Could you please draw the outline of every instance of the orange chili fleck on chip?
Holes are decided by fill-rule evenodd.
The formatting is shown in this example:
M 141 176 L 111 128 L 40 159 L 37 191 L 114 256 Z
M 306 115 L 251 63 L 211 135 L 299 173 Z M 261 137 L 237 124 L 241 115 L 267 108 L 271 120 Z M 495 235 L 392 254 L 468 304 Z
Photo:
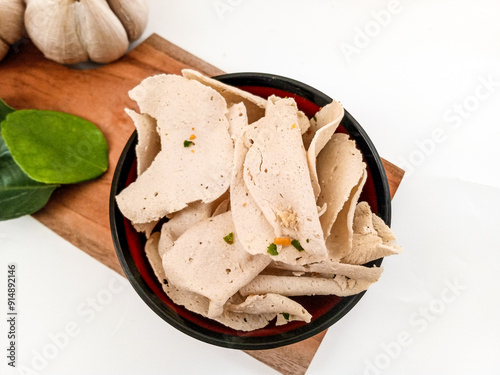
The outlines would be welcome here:
M 197 137 L 193 134 L 191 134 L 189 138 L 191 140 L 193 140 Z
M 286 246 L 291 245 L 291 239 L 286 237 L 277 237 L 279 238 L 274 238 L 274 244 L 279 245 Z

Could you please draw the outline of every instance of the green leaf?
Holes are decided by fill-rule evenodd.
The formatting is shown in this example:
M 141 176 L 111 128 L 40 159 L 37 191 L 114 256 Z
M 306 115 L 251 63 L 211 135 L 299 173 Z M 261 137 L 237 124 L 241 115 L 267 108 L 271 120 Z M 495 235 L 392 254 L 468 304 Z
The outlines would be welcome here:
M 0 221 L 12 219 L 33 213 L 44 207 L 57 185 L 49 185 L 36 182 L 29 178 L 19 167 L 14 161 L 2 137 L 0 135 Z
M 64 184 L 75 183 L 95 178 L 105 172 L 108 167 L 108 148 L 107 143 L 101 131 L 92 123 L 79 117 L 60 112 L 32 110 L 18 110 L 7 115 L 5 120 L 2 124 L 2 135 L 14 160 L 29 177 L 36 181 L 51 184 Z
M 4 120 L 9 113 L 14 112 L 14 109 L 8 105 L 0 98 L 0 123 Z

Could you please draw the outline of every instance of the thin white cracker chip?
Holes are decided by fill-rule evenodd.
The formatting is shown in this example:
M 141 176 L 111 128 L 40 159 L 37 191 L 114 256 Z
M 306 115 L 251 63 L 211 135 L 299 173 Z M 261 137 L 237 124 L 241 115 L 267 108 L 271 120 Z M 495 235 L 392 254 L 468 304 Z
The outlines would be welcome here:
M 205 203 L 214 201 L 224 193 L 229 186 L 233 155 L 233 144 L 228 131 L 227 110 L 225 101 L 216 91 L 197 82 L 173 75 L 159 75 L 146 79 L 129 93 L 137 102 L 142 111 L 156 118 L 162 145 L 162 150 L 154 160 L 150 167 L 116 197 L 117 203 L 124 216 L 133 222 L 142 223 L 157 220 L 173 212 L 179 211 L 192 202 L 199 200 Z
M 344 110 L 341 104 L 338 101 L 334 100 L 332 102 L 326 105 L 319 110 L 309 121 L 310 125 L 307 131 L 303 136 L 304 145 L 308 150 L 312 141 L 315 136 L 317 131 L 323 127 L 333 122 L 340 122 L 344 115 Z
M 317 161 L 317 170 L 321 191 L 317 201 L 318 207 L 326 203 L 327 207 L 326 211 L 320 218 L 324 236 L 327 239 L 338 214 L 348 199 L 354 186 L 358 184 L 366 167 L 362 157 L 361 152 L 357 149 L 354 141 L 350 140 L 348 134 L 334 134 L 319 154 Z
M 316 162 L 318 155 L 329 141 L 339 125 L 344 115 L 344 110 L 340 103 L 335 100 L 322 108 L 313 118 L 311 122 L 315 124 L 316 130 L 312 139 L 307 146 L 307 159 L 308 161 L 312 184 L 316 198 L 318 198 L 321 188 L 318 178 Z
M 304 112 L 299 110 L 295 101 L 293 98 L 287 98 L 287 100 L 296 110 L 297 118 L 297 122 L 292 124 L 292 128 L 299 128 L 301 131 L 301 135 L 305 134 L 308 130 L 310 126 L 310 122 Z M 284 99 L 284 98 L 274 95 L 268 96 L 268 102 L 266 106 L 266 110 L 270 107 L 269 103 L 275 104 Z
M 145 253 L 148 260 L 154 272 L 157 279 L 163 281 L 166 277 L 164 273 L 162 265 L 162 261 L 158 251 L 158 245 L 160 237 L 160 232 L 153 232 L 145 244 Z
M 209 316 L 217 316 L 228 299 L 263 270 L 268 264 L 270 260 L 267 256 L 259 255 L 252 256 L 243 249 L 234 230 L 231 213 L 229 212 L 205 220 L 193 226 L 174 242 L 174 246 L 163 255 L 163 266 L 168 279 L 176 286 L 202 295 L 210 299 Z M 228 243 L 223 238 L 233 232 L 233 244 Z
M 247 113 L 246 108 L 243 102 L 239 102 L 241 103 L 236 103 L 228 106 L 228 111 L 227 116 L 229 123 L 229 132 L 234 142 L 240 135 L 244 128 L 248 126 L 248 117 Z
M 223 312 L 220 316 L 213 318 L 216 321 L 233 329 L 247 332 L 248 331 L 253 331 L 267 326 L 269 322 L 274 318 L 274 314 L 253 314 L 233 312 L 226 309 L 225 308 Z
M 358 202 L 354 215 L 354 220 L 353 229 L 354 233 L 353 238 L 353 245 L 351 251 L 340 260 L 344 263 L 353 264 L 363 264 L 387 256 L 399 254 L 403 251 L 399 246 L 392 242 L 385 242 L 373 225 L 373 214 L 367 202 Z M 386 236 L 390 236 L 386 233 L 391 230 L 384 223 L 381 231 Z M 382 226 L 381 222 L 377 220 L 377 226 Z
M 252 294 L 260 294 L 273 293 L 285 296 L 329 295 L 334 295 L 342 297 L 357 294 L 367 289 L 373 283 L 366 280 L 349 279 L 344 276 L 336 276 L 333 278 L 311 277 L 301 276 L 299 277 L 293 276 L 258 275 L 251 282 L 240 289 L 240 293 L 244 296 Z
M 161 258 L 163 258 L 163 255 L 167 252 L 173 247 L 174 243 L 174 241 L 172 237 L 172 234 L 167 222 L 163 224 L 160 233 L 161 233 L 158 244 L 158 251 Z
M 230 199 L 228 198 L 219 203 L 213 212 L 211 216 L 215 216 L 228 212 L 230 207 Z
M 273 314 L 277 316 L 281 315 L 281 319 L 279 320 L 277 326 L 294 320 L 300 320 L 309 323 L 312 317 L 310 313 L 301 305 L 297 302 L 290 299 L 284 296 L 273 293 L 268 293 L 263 295 L 251 295 L 246 298 L 245 301 L 239 304 L 229 304 L 227 308 L 229 311 L 246 313 L 251 314 Z M 286 313 L 287 318 L 283 317 Z
M 378 216 L 374 213 L 372 213 L 372 221 L 373 227 L 382 239 L 384 243 L 388 243 L 393 244 L 396 240 L 396 238 L 393 232 L 389 226 L 387 226 L 385 222 Z
M 182 72 L 183 76 L 191 80 L 195 80 L 214 89 L 223 96 L 229 105 L 243 102 L 246 108 L 249 123 L 253 123 L 262 117 L 265 111 L 267 100 L 235 87 L 226 84 L 212 78 L 206 76 L 197 71 L 189 69 L 183 69 Z
M 259 126 L 246 133 L 249 145 L 243 166 L 243 179 L 250 194 L 274 230 L 275 238 L 287 237 L 299 242 L 304 250 L 299 252 L 296 248 L 290 245 L 280 248 L 276 259 L 295 264 L 302 264 L 323 259 L 327 254 L 318 214 L 314 193 L 312 188 L 306 156 L 299 128 L 293 126 L 297 121 L 296 103 L 292 99 L 281 99 L 269 102 L 265 117 L 259 122 Z
M 157 220 L 151 222 L 145 223 L 132 223 L 133 226 L 136 231 L 140 232 L 145 234 L 146 238 L 149 238 L 159 221 Z
M 213 206 L 213 202 L 209 203 L 204 203 L 200 201 L 196 201 L 191 203 L 183 209 L 174 213 L 170 219 L 162 226 L 162 230 L 169 230 L 172 240 L 175 241 L 188 229 L 199 222 L 212 216 Z
M 244 130 L 235 142 L 234 160 L 230 188 L 230 200 L 231 212 L 235 230 L 238 235 L 239 240 L 245 250 L 251 254 L 265 254 L 269 245 L 274 239 L 275 235 L 273 227 L 269 223 L 263 214 L 261 210 L 250 194 L 244 182 L 243 173 L 244 172 L 243 165 L 245 158 L 250 146 L 246 144 L 246 133 L 250 128 Z
M 157 246 L 161 243 L 163 235 L 155 232 L 146 243 L 145 250 L 148 259 L 158 280 L 167 296 L 177 305 L 186 307 L 189 310 L 208 318 L 209 306 L 210 302 L 208 298 L 196 293 L 181 289 L 172 284 L 167 278 L 163 269 L 161 257 Z M 226 308 L 221 315 L 212 319 L 224 325 L 236 330 L 247 331 L 252 331 L 264 327 L 274 318 L 274 314 L 255 314 L 239 313 L 230 311 Z M 227 305 L 241 303 L 244 299 L 237 294 L 230 298 Z
M 281 262 L 273 262 L 267 267 L 265 271 L 272 270 L 277 270 L 288 271 L 302 275 L 313 274 L 323 277 L 334 277 L 334 275 L 341 275 L 350 278 L 364 280 L 372 282 L 378 281 L 383 271 L 383 267 L 368 267 L 361 265 L 354 265 L 337 262 L 335 261 L 326 260 L 321 262 L 304 265 L 291 265 Z
M 301 130 L 301 134 L 303 135 L 304 134 L 309 130 L 310 124 L 309 120 L 305 114 L 305 113 L 299 110 L 298 110 L 297 114 L 298 118 L 298 125 Z
M 212 216 L 213 208 L 217 201 L 209 203 L 204 203 L 197 201 L 192 203 L 183 209 L 172 214 L 168 221 L 163 224 L 161 228 L 161 235 L 159 243 L 159 251 L 161 256 L 169 250 L 177 239 L 188 229 L 199 222 Z
M 161 149 L 160 137 L 156 129 L 156 120 L 147 114 L 140 114 L 130 109 L 126 108 L 125 111 L 132 120 L 136 128 L 137 134 L 136 156 L 137 160 L 137 175 L 141 175 L 151 164 Z
M 353 187 L 349 196 L 339 213 L 337 214 L 336 219 L 331 228 L 330 233 L 326 240 L 326 246 L 328 250 L 330 260 L 334 261 L 338 261 L 351 252 L 353 245 L 353 238 L 354 234 L 353 225 L 356 207 L 357 203 L 362 191 L 362 189 L 367 179 L 367 173 L 364 169 L 362 175 L 356 186 Z

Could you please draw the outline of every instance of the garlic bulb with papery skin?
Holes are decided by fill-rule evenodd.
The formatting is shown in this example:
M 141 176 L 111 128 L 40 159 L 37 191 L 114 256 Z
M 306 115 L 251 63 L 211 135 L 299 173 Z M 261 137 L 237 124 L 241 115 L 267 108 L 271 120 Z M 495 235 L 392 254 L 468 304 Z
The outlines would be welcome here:
M 90 60 L 100 63 L 108 63 L 118 59 L 126 53 L 130 42 L 126 29 L 118 17 L 113 11 L 106 0 L 26 0 L 25 25 L 28 33 L 33 42 L 44 54 L 47 58 L 63 64 L 73 64 Z M 145 13 L 147 18 L 147 7 L 144 2 L 144 8 L 136 9 L 138 13 Z M 138 28 L 137 37 L 144 29 L 145 23 Z

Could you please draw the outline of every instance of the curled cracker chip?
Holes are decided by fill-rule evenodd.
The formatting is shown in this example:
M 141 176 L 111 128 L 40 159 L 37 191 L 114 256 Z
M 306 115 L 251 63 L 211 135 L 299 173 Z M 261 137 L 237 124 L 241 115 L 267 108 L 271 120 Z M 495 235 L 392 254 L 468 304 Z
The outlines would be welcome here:
M 159 221 L 155 220 L 147 223 L 133 223 L 133 226 L 136 231 L 141 232 L 145 234 L 146 238 L 149 238 Z
M 318 206 L 322 206 L 325 202 L 327 205 L 327 209 L 320 219 L 325 239 L 329 237 L 332 226 L 345 203 L 348 199 L 354 186 L 358 184 L 363 174 L 366 167 L 360 152 L 356 147 L 354 141 L 350 140 L 348 134 L 334 134 L 319 154 L 317 162 L 317 170 L 321 191 L 317 201 Z
M 233 143 L 228 132 L 227 109 L 225 101 L 216 91 L 197 82 L 173 75 L 160 75 L 148 78 L 130 92 L 131 97 L 137 101 L 141 110 L 156 119 L 160 135 L 162 148 L 150 167 L 116 197 L 118 205 L 123 214 L 134 223 L 144 223 L 157 220 L 171 213 L 182 209 L 192 202 L 199 200 L 205 203 L 214 201 L 228 189 L 231 173 L 233 154 Z
M 252 294 L 260 294 L 273 293 L 285 296 L 325 295 L 336 295 L 342 297 L 357 294 L 367 289 L 373 283 L 367 280 L 348 279 L 344 276 L 336 276 L 333 278 L 311 277 L 302 276 L 298 277 L 294 276 L 259 275 L 248 284 L 239 290 L 243 297 Z
M 213 203 L 204 203 L 200 201 L 191 203 L 183 209 L 174 213 L 170 219 L 163 225 L 162 230 L 168 230 L 173 241 L 177 240 L 184 232 L 197 223 L 212 216 Z
M 248 126 L 248 117 L 245 105 L 241 102 L 242 103 L 236 103 L 229 106 L 227 116 L 229 123 L 229 130 L 231 137 L 234 142 L 238 138 L 245 127 Z
M 159 243 L 161 243 L 163 235 L 155 232 L 146 243 L 145 250 L 148 259 L 158 280 L 167 296 L 176 304 L 185 307 L 189 310 L 208 318 L 210 300 L 202 295 L 179 288 L 171 283 L 166 276 L 162 264 L 161 257 L 158 250 Z M 245 331 L 252 331 L 264 327 L 274 318 L 274 314 L 254 314 L 233 312 L 225 308 L 223 312 L 220 316 L 212 318 L 222 324 L 236 330 Z M 243 298 L 238 295 L 234 295 L 229 299 L 228 304 L 235 304 L 243 302 Z
M 245 129 L 235 142 L 234 161 L 230 189 L 230 202 L 232 217 L 236 233 L 238 234 L 239 240 L 245 250 L 251 254 L 265 254 L 269 245 L 273 240 L 275 236 L 274 230 L 249 192 L 247 187 L 244 182 L 243 174 L 244 170 L 243 165 L 249 147 L 246 143 L 246 132 L 250 129 Z
M 274 230 L 275 237 L 288 237 L 298 242 L 302 251 L 293 246 L 283 246 L 278 253 L 276 259 L 295 264 L 302 264 L 320 260 L 325 258 L 327 253 L 318 214 L 315 197 L 311 184 L 310 175 L 300 129 L 292 127 L 297 123 L 297 112 L 293 99 L 281 99 L 273 101 L 269 100 L 265 116 L 254 130 L 246 133 L 250 146 L 245 157 L 243 175 L 245 185 L 256 203 Z
M 318 178 L 316 164 L 317 156 L 329 141 L 339 125 L 344 115 L 344 110 L 340 103 L 335 100 L 322 108 L 313 118 L 311 121 L 314 125 L 315 130 L 313 138 L 310 141 L 306 140 L 307 144 L 307 158 L 311 176 L 311 180 L 315 195 L 317 199 L 321 189 Z
M 383 257 L 401 253 L 402 249 L 391 241 L 384 241 L 375 228 L 373 224 L 373 214 L 367 202 L 358 202 L 354 215 L 354 227 L 353 246 L 349 253 L 340 260 L 344 263 L 355 264 L 363 264 Z M 395 238 L 387 225 L 381 221 L 376 220 L 378 226 L 386 238 Z
M 195 80 L 200 82 L 207 86 L 212 88 L 224 97 L 228 104 L 228 105 L 235 104 L 242 102 L 246 107 L 249 123 L 252 123 L 263 117 L 267 100 L 240 89 L 223 83 L 217 80 L 207 77 L 196 71 L 189 69 L 185 69 L 181 71 L 183 76 L 191 80 Z
M 337 261 L 350 253 L 353 246 L 353 227 L 356 205 L 357 203 L 367 178 L 367 173 L 365 169 L 357 185 L 353 187 L 349 196 L 336 218 L 330 231 L 330 234 L 326 240 L 326 244 L 330 260 Z
M 290 271 L 293 273 L 299 273 L 300 275 L 309 274 L 313 274 L 328 278 L 332 278 L 336 275 L 341 275 L 350 278 L 364 280 L 372 282 L 378 281 L 383 271 L 383 267 L 368 267 L 361 265 L 355 265 L 337 262 L 337 261 L 326 260 L 321 262 L 304 265 L 292 265 L 281 262 L 272 262 L 266 270 L 281 270 Z
M 156 129 L 156 120 L 147 114 L 140 114 L 128 108 L 124 110 L 132 120 L 136 128 L 138 141 L 136 146 L 137 168 L 137 174 L 140 175 L 149 167 L 161 149 L 160 137 Z
M 281 315 L 282 318 L 279 323 L 286 323 L 295 320 L 301 320 L 306 322 L 310 322 L 312 317 L 300 304 L 282 295 L 271 293 L 261 295 L 252 295 L 247 297 L 244 302 L 237 304 L 229 304 L 228 310 L 235 312 L 242 312 L 252 314 L 273 314 L 276 316 Z M 286 313 L 287 319 L 283 318 Z
M 228 243 L 223 238 L 234 231 L 231 213 L 229 212 L 202 221 L 190 228 L 175 241 L 174 245 L 163 257 L 163 266 L 168 279 L 176 286 L 207 297 L 213 305 L 209 312 L 210 316 L 216 316 L 215 312 L 221 312 L 220 308 L 226 303 L 228 299 L 257 275 L 267 266 L 270 260 L 267 256 L 261 255 L 250 257 L 242 247 L 235 234 L 233 243 Z

